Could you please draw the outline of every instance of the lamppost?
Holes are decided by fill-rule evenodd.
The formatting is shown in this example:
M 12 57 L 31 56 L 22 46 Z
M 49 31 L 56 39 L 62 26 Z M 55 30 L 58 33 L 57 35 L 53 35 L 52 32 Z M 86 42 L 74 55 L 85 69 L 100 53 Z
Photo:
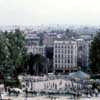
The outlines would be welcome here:
M 1 90 L 0 93 L 0 100 L 2 100 Z
M 25 93 L 25 100 L 29 100 L 27 99 L 28 95 L 28 91 L 26 86 Z

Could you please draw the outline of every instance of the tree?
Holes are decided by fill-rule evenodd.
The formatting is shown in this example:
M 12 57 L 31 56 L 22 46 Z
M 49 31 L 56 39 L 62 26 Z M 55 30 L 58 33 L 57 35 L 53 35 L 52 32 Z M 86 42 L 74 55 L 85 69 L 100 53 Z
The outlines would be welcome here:
M 7 54 L 8 53 L 6 49 L 7 49 L 6 46 L 6 39 L 4 35 L 1 35 L 4 33 L 0 33 L 0 65 L 3 65 L 5 62 Z
M 100 75 L 100 32 L 98 32 L 94 38 L 91 44 L 90 51 L 90 57 L 91 65 L 91 69 L 93 73 L 99 73 Z
M 28 70 L 31 75 L 33 74 L 33 70 L 34 60 L 33 62 L 34 58 L 34 55 L 31 53 L 30 53 L 27 61 L 29 62 L 27 63 L 29 67 L 28 69 L 30 70 Z
M 23 71 L 24 67 L 23 69 L 24 62 L 24 58 L 26 54 L 25 41 L 24 36 L 22 32 L 20 30 L 16 29 L 15 32 L 5 32 L 0 34 L 0 65 L 4 66 L 3 67 L 3 71 L 6 72 L 3 74 L 7 74 L 14 75 L 17 77 L 17 76 L 19 73 L 19 72 Z
M 28 62 L 29 70 L 28 70 L 31 75 L 32 75 L 35 74 L 33 75 L 47 74 L 47 66 L 48 62 L 46 58 L 45 57 L 40 55 L 40 54 L 33 55 L 31 52 L 29 55 L 30 56 L 28 60 Z
M 53 59 L 53 48 L 51 47 L 47 47 L 46 50 L 46 57 L 50 59 Z
M 49 60 L 48 72 L 52 72 L 53 70 L 53 48 L 51 47 L 47 47 L 46 50 L 46 56 Z
M 36 75 L 43 74 L 47 74 L 47 66 L 48 62 L 46 58 L 43 56 L 39 54 L 35 54 L 37 55 L 34 55 L 34 63 L 35 71 Z

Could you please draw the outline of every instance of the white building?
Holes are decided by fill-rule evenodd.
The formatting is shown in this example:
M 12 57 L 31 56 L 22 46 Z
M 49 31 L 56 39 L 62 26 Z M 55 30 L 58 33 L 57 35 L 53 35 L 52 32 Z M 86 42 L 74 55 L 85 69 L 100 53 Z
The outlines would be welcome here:
M 39 46 L 40 45 L 36 46 L 31 46 L 27 47 L 27 51 L 28 53 L 39 54 L 43 56 L 45 56 L 45 45 Z
M 66 41 L 62 40 L 60 41 L 55 41 L 54 44 L 54 53 L 53 60 L 54 72 L 58 71 L 65 72 L 65 71 L 72 70 L 77 67 L 77 42 L 73 40 L 67 40 L 69 41 L 64 40 Z

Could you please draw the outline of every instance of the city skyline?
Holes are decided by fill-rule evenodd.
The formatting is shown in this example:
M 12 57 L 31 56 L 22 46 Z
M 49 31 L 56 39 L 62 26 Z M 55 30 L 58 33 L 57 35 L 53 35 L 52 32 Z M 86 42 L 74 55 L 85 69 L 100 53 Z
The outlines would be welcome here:
M 100 15 L 100 5 L 99 7 L 100 1 L 98 0 L 0 0 L 0 5 L 1 9 L 0 10 L 1 14 L 0 19 L 0 25 L 11 25 L 15 24 L 20 25 L 24 25 L 41 24 L 67 24 L 90 25 L 99 25 Z

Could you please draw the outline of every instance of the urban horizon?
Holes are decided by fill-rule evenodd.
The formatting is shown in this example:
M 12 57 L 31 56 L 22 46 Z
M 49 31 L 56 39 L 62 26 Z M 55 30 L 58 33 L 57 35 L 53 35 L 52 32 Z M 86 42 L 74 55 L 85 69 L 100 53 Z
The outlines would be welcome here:
M 0 0 L 0 59 L 0 100 L 100 100 L 100 21 L 100 0 Z

